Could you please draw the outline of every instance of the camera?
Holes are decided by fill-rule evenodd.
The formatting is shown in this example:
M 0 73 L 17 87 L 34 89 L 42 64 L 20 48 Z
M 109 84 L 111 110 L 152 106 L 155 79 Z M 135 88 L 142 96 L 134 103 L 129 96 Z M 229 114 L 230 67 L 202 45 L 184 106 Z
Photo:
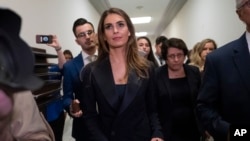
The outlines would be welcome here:
M 52 43 L 53 36 L 51 35 L 36 35 L 36 43 L 43 44 L 48 44 Z

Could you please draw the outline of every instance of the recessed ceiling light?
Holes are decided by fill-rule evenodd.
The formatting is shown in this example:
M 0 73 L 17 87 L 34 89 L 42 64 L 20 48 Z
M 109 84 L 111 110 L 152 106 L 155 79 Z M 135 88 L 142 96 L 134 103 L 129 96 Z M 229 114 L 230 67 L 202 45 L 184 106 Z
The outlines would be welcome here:
M 138 36 L 146 36 L 147 34 L 147 32 L 136 32 L 135 35 Z
M 137 8 L 136 9 L 140 10 L 144 7 L 140 5 L 135 7 Z
M 135 24 L 149 23 L 151 21 L 151 17 L 137 17 L 135 18 L 131 18 L 132 23 Z

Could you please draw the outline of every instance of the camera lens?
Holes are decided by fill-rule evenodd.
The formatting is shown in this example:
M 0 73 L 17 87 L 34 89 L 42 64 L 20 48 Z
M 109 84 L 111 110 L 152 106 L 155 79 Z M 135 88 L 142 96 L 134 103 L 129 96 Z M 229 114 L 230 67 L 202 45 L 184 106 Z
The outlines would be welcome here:
M 43 41 L 46 42 L 48 42 L 48 37 L 43 37 Z

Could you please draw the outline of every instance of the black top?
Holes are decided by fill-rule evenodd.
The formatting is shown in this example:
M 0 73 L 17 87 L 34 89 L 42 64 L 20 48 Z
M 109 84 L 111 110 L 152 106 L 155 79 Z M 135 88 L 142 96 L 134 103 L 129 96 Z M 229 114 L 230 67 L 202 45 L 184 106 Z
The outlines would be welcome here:
M 172 138 L 173 141 L 177 140 L 181 140 L 188 136 L 190 136 L 187 138 L 195 140 L 197 136 L 197 129 L 192 102 L 191 98 L 190 89 L 188 85 L 188 82 L 186 77 L 183 78 L 171 79 L 169 79 L 169 82 L 171 90 L 172 110 L 172 122 L 171 126 Z
M 126 86 L 128 85 L 124 84 L 116 84 L 115 87 L 115 91 L 118 96 L 119 94 L 119 98 L 117 102 L 117 108 L 116 106 L 117 113 L 120 108 L 120 106 L 123 100 L 125 94 Z
M 119 96 L 119 100 L 122 100 L 124 96 L 126 88 L 126 84 L 116 84 L 115 86 L 116 94 L 120 95 Z
M 124 96 L 122 97 L 122 101 L 119 106 L 119 110 L 117 110 L 117 102 L 120 98 L 114 82 L 110 61 L 108 55 L 99 60 L 89 64 L 81 71 L 81 75 L 82 85 L 84 93 L 81 98 L 81 104 L 80 105 L 82 109 L 86 109 L 83 116 L 89 135 L 87 140 L 96 141 L 150 141 L 152 137 L 158 137 L 163 138 L 160 125 L 156 111 L 156 101 L 154 83 L 154 67 L 148 69 L 149 78 L 142 78 L 138 79 L 138 76 L 135 70 L 136 69 L 132 69 L 128 75 L 128 79 L 125 90 Z M 98 105 L 98 112 L 96 109 L 96 102 Z
M 164 135 L 164 140 L 171 141 L 199 141 L 199 134 L 194 111 L 196 100 L 200 85 L 200 81 L 201 81 L 199 69 L 197 67 L 184 64 L 183 66 L 184 68 L 186 77 L 184 78 L 170 79 L 168 74 L 168 66 L 166 65 L 160 67 L 156 69 L 155 81 L 156 85 L 156 90 L 159 118 L 162 126 L 162 130 Z

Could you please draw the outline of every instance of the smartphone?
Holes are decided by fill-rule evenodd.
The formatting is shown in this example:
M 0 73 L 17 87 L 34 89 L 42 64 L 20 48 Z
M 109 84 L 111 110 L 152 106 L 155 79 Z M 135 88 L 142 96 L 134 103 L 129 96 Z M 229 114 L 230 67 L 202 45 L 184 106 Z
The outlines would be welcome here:
M 53 36 L 51 35 L 36 35 L 36 43 L 41 44 L 48 44 L 52 43 Z

